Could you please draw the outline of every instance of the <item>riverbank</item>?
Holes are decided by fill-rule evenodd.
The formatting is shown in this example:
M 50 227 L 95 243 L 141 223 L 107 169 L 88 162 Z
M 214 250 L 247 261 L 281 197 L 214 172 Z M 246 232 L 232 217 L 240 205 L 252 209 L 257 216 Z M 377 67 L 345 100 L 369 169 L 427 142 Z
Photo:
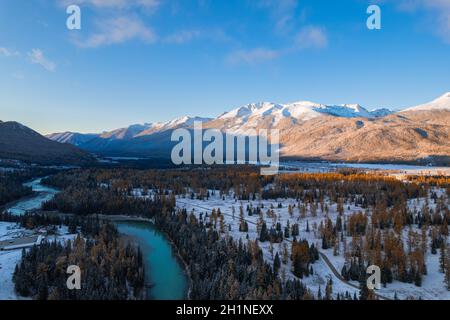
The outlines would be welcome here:
M 6 211 L 7 210 L 15 206 L 19 203 L 25 201 L 27 201 L 36 197 L 39 196 L 39 192 L 32 192 L 31 194 L 24 196 L 0 206 L 0 212 Z
M 191 279 L 189 270 L 182 258 L 173 242 L 152 223 L 144 221 L 116 221 L 114 222 L 120 234 L 126 239 L 132 239 L 134 244 L 140 247 L 146 267 L 146 279 L 147 283 L 151 283 L 147 293 L 148 298 L 158 300 L 183 300 L 190 297 L 191 283 Z
M 146 218 L 138 216 L 118 215 L 110 215 L 98 214 L 95 214 L 87 216 L 90 217 L 96 217 L 100 219 L 101 220 L 107 220 L 113 222 L 146 222 L 154 224 L 154 219 Z
M 176 254 L 178 260 L 182 263 L 184 267 L 185 273 L 189 281 L 187 296 L 187 300 L 191 300 L 191 296 L 193 284 L 192 275 L 190 271 L 189 266 L 186 261 L 182 257 L 178 248 L 173 240 L 166 232 L 162 232 L 168 240 L 170 243 Z

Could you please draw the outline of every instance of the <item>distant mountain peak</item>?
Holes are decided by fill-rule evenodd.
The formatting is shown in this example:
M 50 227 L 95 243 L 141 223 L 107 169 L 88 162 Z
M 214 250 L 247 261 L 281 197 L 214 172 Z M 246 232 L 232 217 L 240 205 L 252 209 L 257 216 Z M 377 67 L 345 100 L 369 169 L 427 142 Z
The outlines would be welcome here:
M 242 123 L 253 120 L 259 123 L 263 121 L 267 118 L 274 118 L 276 123 L 285 118 L 295 120 L 307 120 L 326 115 L 331 116 L 349 118 L 359 117 L 372 118 L 390 114 L 387 110 L 380 112 L 372 113 L 367 110 L 358 104 L 328 105 L 305 100 L 284 104 L 280 104 L 264 102 L 250 104 L 234 109 L 219 116 L 216 120 L 229 122 L 234 121 L 238 123 Z
M 445 93 L 439 98 L 438 99 L 442 98 L 449 99 L 450 99 L 450 91 Z
M 378 108 L 371 111 L 370 110 L 370 114 L 374 116 L 375 118 L 379 118 L 384 117 L 393 113 L 394 112 L 387 108 Z
M 67 131 L 65 132 L 49 134 L 44 137 L 46 137 L 51 140 L 56 141 L 60 143 L 69 143 L 73 145 L 78 146 L 90 140 L 99 136 L 99 134 L 85 134 Z
M 421 111 L 442 110 L 450 110 L 450 92 L 445 93 L 439 97 L 428 103 L 408 108 L 402 111 L 408 111 L 406 112 L 415 111 Z
M 307 100 L 298 100 L 300 101 L 295 101 L 287 104 L 290 105 L 301 106 L 316 107 L 323 107 L 326 105 L 315 102 Z
M 257 103 L 253 103 L 245 105 L 224 113 L 217 118 L 222 119 L 226 119 L 239 118 L 243 119 L 261 110 L 271 108 L 275 106 L 276 106 L 276 104 L 268 102 L 259 102 Z
M 445 93 L 434 100 L 431 102 L 446 102 L 450 104 L 450 92 L 447 92 Z M 449 106 L 450 108 L 450 105 Z
M 344 104 L 340 106 L 351 109 L 355 111 L 356 112 L 360 112 L 362 111 L 367 112 L 367 110 L 360 105 L 358 104 Z
M 166 127 L 171 127 L 182 125 L 187 125 L 189 126 L 194 124 L 194 122 L 205 122 L 211 120 L 210 118 L 206 118 L 197 116 L 184 116 L 165 122 L 158 123 L 158 125 Z

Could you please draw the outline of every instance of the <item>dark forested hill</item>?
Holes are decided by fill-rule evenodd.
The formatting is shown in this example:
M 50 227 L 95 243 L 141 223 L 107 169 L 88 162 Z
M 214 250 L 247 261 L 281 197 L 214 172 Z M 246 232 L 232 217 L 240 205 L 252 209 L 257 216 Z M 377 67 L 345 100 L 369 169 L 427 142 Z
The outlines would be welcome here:
M 69 144 L 61 144 L 46 138 L 33 130 L 17 122 L 4 122 L 0 121 L 0 158 L 9 159 L 13 159 L 42 164 L 67 164 L 78 165 L 94 161 L 94 158 L 86 152 L 81 150 L 74 146 Z

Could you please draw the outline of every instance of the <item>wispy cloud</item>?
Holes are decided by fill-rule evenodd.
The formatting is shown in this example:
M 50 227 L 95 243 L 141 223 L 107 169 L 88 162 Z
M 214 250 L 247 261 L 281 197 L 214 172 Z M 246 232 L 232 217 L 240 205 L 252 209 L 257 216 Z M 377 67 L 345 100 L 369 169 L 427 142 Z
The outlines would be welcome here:
M 209 29 L 205 29 L 199 28 L 197 29 L 189 29 L 179 30 L 172 33 L 161 39 L 161 41 L 166 43 L 173 44 L 183 44 L 188 43 L 195 40 L 206 40 L 214 42 L 231 42 L 232 40 L 223 30 L 215 28 Z
M 226 57 L 226 62 L 231 65 L 245 64 L 249 64 L 251 65 L 273 60 L 279 57 L 281 53 L 280 51 L 264 48 L 255 48 L 257 49 L 243 50 L 238 50 L 233 52 Z
M 163 43 L 177 45 L 185 44 L 198 39 L 221 42 L 228 42 L 232 40 L 220 29 L 213 28 L 209 29 L 203 28 L 181 29 L 165 35 L 156 33 L 152 27 L 147 25 L 148 17 L 144 14 L 149 12 L 153 13 L 164 3 L 169 1 L 161 0 L 55 0 L 59 5 L 64 6 L 75 4 L 82 6 L 88 6 L 94 10 L 94 16 L 97 21 L 97 28 L 91 31 L 83 37 L 79 34 L 71 34 L 72 42 L 79 47 L 84 48 L 95 48 L 104 46 L 124 43 L 131 40 L 140 40 L 150 44 L 157 43 Z
M 308 26 L 301 28 L 294 38 L 294 43 L 286 47 L 278 49 L 256 48 L 254 49 L 238 50 L 231 53 L 226 57 L 226 63 L 232 65 L 245 64 L 252 65 L 269 61 L 304 50 L 311 49 L 319 49 L 326 48 L 328 44 L 328 38 L 325 29 L 317 26 Z
M 103 46 L 123 43 L 130 40 L 137 39 L 150 43 L 154 43 L 156 36 L 151 28 L 145 25 L 140 16 L 141 12 L 152 13 L 159 7 L 162 0 L 56 0 L 58 4 L 64 7 L 74 4 L 84 7 L 87 6 L 95 10 L 95 18 L 97 22 L 97 30 L 85 38 L 82 38 L 77 35 L 73 37 L 73 43 L 79 47 L 86 48 L 95 48 Z
M 255 64 L 272 60 L 307 49 L 320 49 L 328 47 L 328 37 L 325 28 L 319 26 L 303 25 L 305 23 L 307 11 L 305 7 L 300 7 L 301 1 L 297 0 L 251 0 L 254 5 L 258 8 L 267 10 L 273 22 L 273 29 L 278 37 L 281 35 L 285 44 L 278 48 L 267 49 L 264 45 L 253 49 L 238 50 L 233 52 L 226 57 L 226 62 L 233 65 L 240 64 Z
M 142 11 L 153 13 L 159 7 L 162 0 L 55 0 L 62 6 L 67 6 L 73 4 L 84 6 L 88 6 L 93 9 L 97 28 L 84 38 L 77 35 L 72 38 L 74 43 L 79 47 L 86 48 L 94 48 L 107 45 L 120 44 L 130 40 L 136 39 L 150 43 L 154 43 L 157 38 L 152 28 L 148 27 L 143 21 Z
M 39 49 L 32 49 L 32 50 L 29 54 L 28 52 L 28 56 L 30 59 L 31 63 L 40 65 L 41 66 L 48 71 L 52 72 L 56 70 L 56 64 L 47 58 L 45 56 L 43 51 Z
M 75 43 L 80 47 L 89 48 L 93 48 L 106 45 L 119 44 L 130 40 L 137 39 L 150 43 L 156 42 L 157 37 L 151 28 L 146 26 L 142 21 L 135 17 L 122 16 L 117 18 L 102 20 L 98 21 L 98 31 L 90 36 L 86 39 L 75 38 Z
M 4 47 L 0 47 L 0 56 L 9 57 L 13 57 L 18 56 L 21 54 L 18 51 L 12 50 L 9 49 Z
M 192 40 L 200 38 L 203 34 L 201 31 L 197 30 L 182 30 L 173 33 L 167 36 L 164 40 L 164 42 L 172 44 L 183 44 L 191 41 Z
M 296 14 L 296 9 L 298 8 L 299 0 L 257 0 L 256 3 L 258 7 L 263 8 L 270 10 L 270 13 L 275 24 L 275 30 L 280 32 L 284 32 L 292 28 L 295 23 L 297 19 Z
M 87 5 L 92 7 L 101 8 L 107 8 L 122 9 L 134 7 L 139 7 L 147 9 L 154 9 L 158 7 L 160 3 L 160 0 L 57 0 L 61 5 L 66 6 L 74 4 L 79 5 Z
M 379 0 L 378 2 L 382 4 L 385 3 L 391 3 L 395 5 L 399 10 L 407 12 L 415 12 L 420 10 L 430 17 L 432 23 L 428 24 L 429 26 L 436 35 L 440 37 L 446 42 L 450 44 L 450 0 Z
M 296 46 L 301 49 L 314 48 L 323 48 L 327 47 L 328 43 L 328 38 L 326 33 L 324 29 L 320 27 L 314 26 L 307 26 L 300 29 L 300 30 L 295 37 L 295 42 Z
M 441 10 L 444 9 L 450 9 L 450 2 L 447 0 L 396 0 L 395 3 L 397 3 L 398 8 L 408 11 L 413 11 L 418 9 L 421 7 L 429 8 L 433 8 Z M 392 2 L 394 1 L 390 0 L 388 0 Z

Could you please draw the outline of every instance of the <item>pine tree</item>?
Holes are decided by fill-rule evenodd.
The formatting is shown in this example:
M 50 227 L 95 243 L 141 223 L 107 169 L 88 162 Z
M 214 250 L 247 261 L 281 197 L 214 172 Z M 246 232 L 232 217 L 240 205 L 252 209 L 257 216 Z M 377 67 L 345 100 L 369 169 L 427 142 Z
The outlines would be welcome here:
M 439 260 L 440 266 L 440 272 L 445 273 L 446 268 L 447 254 L 446 246 L 445 241 L 442 241 L 440 248 L 440 256 Z
M 365 281 L 363 280 L 361 281 L 360 282 L 360 287 L 359 300 L 368 300 L 370 295 L 369 290 Z
M 264 242 L 269 240 L 269 234 L 267 228 L 267 226 L 265 222 L 262 223 L 259 239 L 260 242 Z
M 274 261 L 273 269 L 275 274 L 278 274 L 281 264 L 280 258 L 278 252 L 277 252 L 275 256 Z
M 450 246 L 447 250 L 447 252 L 445 264 L 445 270 L 444 281 L 447 288 L 450 292 Z
M 328 300 L 332 300 L 332 279 L 330 278 L 327 283 L 325 290 L 325 299 Z

